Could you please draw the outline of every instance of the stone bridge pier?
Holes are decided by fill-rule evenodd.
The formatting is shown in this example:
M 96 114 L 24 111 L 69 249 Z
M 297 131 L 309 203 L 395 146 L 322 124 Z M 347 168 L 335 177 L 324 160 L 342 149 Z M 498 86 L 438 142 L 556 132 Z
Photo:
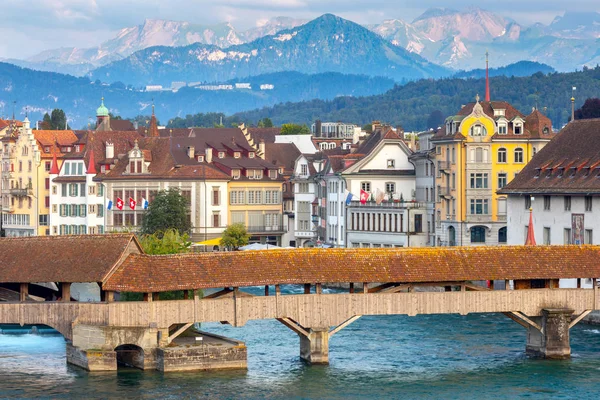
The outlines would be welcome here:
M 105 371 L 116 370 L 118 362 L 144 370 L 157 368 L 157 349 L 168 345 L 169 330 L 165 329 L 138 327 L 119 327 L 91 325 L 75 324 L 73 328 L 73 337 L 71 342 L 67 344 L 67 362 L 91 371 Z
M 572 321 L 572 315 L 574 311 L 570 309 L 543 309 L 541 317 L 531 317 L 531 322 L 527 327 L 527 337 L 526 354 L 535 357 L 550 359 L 569 359 L 571 354 L 570 339 L 570 329 L 574 324 Z

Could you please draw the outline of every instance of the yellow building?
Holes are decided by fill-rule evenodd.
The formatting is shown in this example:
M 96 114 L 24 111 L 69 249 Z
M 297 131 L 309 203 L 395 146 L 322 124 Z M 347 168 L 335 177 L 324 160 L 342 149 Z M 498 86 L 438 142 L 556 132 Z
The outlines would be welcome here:
M 506 196 L 495 193 L 510 182 L 542 147 L 552 139 L 553 135 L 551 121 L 536 109 L 526 116 L 504 101 L 479 101 L 478 95 L 476 101 L 465 106 L 455 115 L 446 119 L 445 127 L 439 130 L 431 141 L 435 144 L 436 227 L 437 245 L 447 246 L 490 245 L 502 244 L 507 242 L 506 213 Z

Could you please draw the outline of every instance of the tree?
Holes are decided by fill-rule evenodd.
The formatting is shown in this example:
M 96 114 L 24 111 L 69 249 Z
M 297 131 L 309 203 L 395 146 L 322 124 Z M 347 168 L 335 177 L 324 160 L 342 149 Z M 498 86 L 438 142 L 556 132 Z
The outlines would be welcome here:
M 237 251 L 240 247 L 247 245 L 250 237 L 247 232 L 245 225 L 241 223 L 237 223 L 230 225 L 228 225 L 223 234 L 220 244 L 224 247 L 230 248 Z
M 43 119 L 42 123 L 40 127 L 43 130 L 51 130 L 52 128 L 52 124 L 50 116 L 48 113 L 45 113 L 43 117 Z
M 148 208 L 144 215 L 141 231 L 144 234 L 155 234 L 161 239 L 170 228 L 178 231 L 182 235 L 189 233 L 191 229 L 191 222 L 188 214 L 190 205 L 187 199 L 181 195 L 178 189 L 174 188 L 158 192 L 154 200 L 150 203 Z
M 290 123 L 286 124 L 281 125 L 281 135 L 294 135 L 311 134 L 310 130 L 306 124 L 302 125 Z
M 67 120 L 66 115 L 62 109 L 54 109 L 51 113 L 51 115 L 45 114 L 43 118 L 42 127 L 49 130 L 58 130 L 71 129 L 67 124 Z
M 111 112 L 109 112 L 109 116 L 111 120 L 122 120 L 123 118 L 119 115 L 115 115 Z
M 580 109 L 575 110 L 575 119 L 583 119 L 600 118 L 600 98 L 588 98 Z
M 257 125 L 260 128 L 271 128 L 273 127 L 273 123 L 271 119 L 267 117 L 264 118 L 260 120 L 259 121 Z
M 427 121 L 427 129 L 431 128 L 435 129 L 444 125 L 445 119 L 443 113 L 439 110 L 435 110 L 430 113 L 430 114 Z
M 176 254 L 189 252 L 191 244 L 188 233 L 181 234 L 177 229 L 167 229 L 162 235 L 162 236 L 156 233 L 143 235 L 139 238 L 141 246 L 146 254 L 156 255 L 167 254 Z

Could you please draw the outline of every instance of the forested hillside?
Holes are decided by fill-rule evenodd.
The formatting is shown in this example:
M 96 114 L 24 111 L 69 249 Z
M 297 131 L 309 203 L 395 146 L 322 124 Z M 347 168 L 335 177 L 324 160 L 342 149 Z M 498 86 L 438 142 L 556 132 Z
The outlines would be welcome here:
M 253 123 L 265 117 L 271 118 L 276 125 L 288 122 L 309 123 L 317 119 L 325 121 L 341 121 L 363 124 L 378 120 L 396 125 L 401 125 L 408 130 L 426 130 L 429 114 L 436 110 L 440 110 L 444 116 L 453 115 L 465 104 L 474 100 L 477 94 L 483 97 L 485 90 L 485 79 L 468 79 L 452 78 L 436 80 L 422 80 L 395 87 L 384 94 L 359 98 L 339 97 L 329 101 L 315 100 L 293 103 L 279 104 L 273 107 L 235 114 L 234 119 Z M 595 68 L 572 73 L 555 73 L 545 74 L 540 72 L 528 77 L 494 77 L 490 79 L 492 100 L 505 100 L 527 115 L 533 107 L 537 106 L 551 118 L 555 128 L 559 128 L 568 122 L 571 110 L 572 87 L 576 87 L 575 95 L 576 107 L 580 107 L 588 97 L 597 97 L 600 92 L 600 66 Z

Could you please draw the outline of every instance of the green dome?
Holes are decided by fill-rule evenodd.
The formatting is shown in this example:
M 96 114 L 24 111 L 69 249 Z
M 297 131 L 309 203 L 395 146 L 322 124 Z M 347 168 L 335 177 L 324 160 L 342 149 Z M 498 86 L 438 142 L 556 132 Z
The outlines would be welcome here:
M 109 114 L 109 110 L 104 105 L 104 101 L 103 103 L 104 98 L 102 98 L 102 103 L 100 107 L 98 108 L 96 113 L 97 117 L 104 116 L 108 116 Z

